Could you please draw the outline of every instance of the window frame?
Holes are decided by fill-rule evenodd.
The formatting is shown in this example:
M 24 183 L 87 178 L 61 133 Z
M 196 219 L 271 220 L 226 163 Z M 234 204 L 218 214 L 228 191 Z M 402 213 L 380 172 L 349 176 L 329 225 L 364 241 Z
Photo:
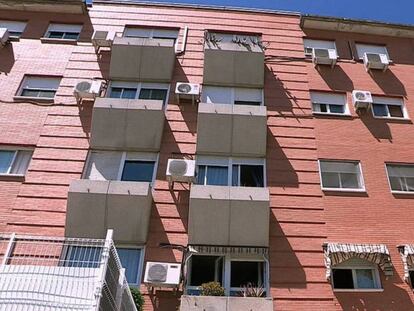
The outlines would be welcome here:
M 0 21 L 0 27 L 2 28 L 7 28 L 9 32 L 9 37 L 12 39 L 20 39 L 20 38 L 24 32 L 27 26 L 27 21 L 23 20 L 7 20 L 3 19 L 1 20 Z M 22 30 L 20 31 L 16 31 L 16 28 L 13 28 L 13 24 L 14 26 L 19 25 L 21 25 L 24 24 L 24 26 Z M 11 32 L 16 33 L 18 33 L 18 35 L 12 35 Z M 1 24 L 5 25 L 2 27 Z
M 208 102 L 206 98 L 204 98 L 202 93 L 203 103 L 204 101 L 208 104 L 227 104 L 233 106 L 237 105 L 238 106 L 244 106 L 239 104 L 235 104 L 236 95 L 237 89 L 249 90 L 251 88 L 232 87 L 221 86 L 209 85 L 203 85 L 203 88 L 208 87 L 220 88 L 224 90 L 230 90 L 230 103 L 220 103 Z M 265 106 L 264 88 L 252 88 L 254 90 L 260 90 L 261 94 L 261 101 L 260 105 L 253 105 L 256 106 Z M 201 91 L 204 92 L 204 90 Z
M 62 78 L 62 76 L 41 75 L 37 75 L 25 74 L 22 79 L 18 88 L 15 97 L 14 95 L 14 99 L 27 99 L 37 101 L 41 101 L 52 102 L 55 100 L 56 94 L 60 86 Z M 25 83 L 27 79 L 54 79 L 59 80 L 58 84 L 56 89 L 46 88 L 29 88 L 25 87 Z M 37 91 L 51 91 L 55 92 L 53 97 L 41 97 L 27 96 L 23 95 L 23 91 L 27 89 Z
M 343 192 L 366 192 L 366 187 L 363 174 L 362 168 L 361 161 L 357 160 L 346 160 L 326 159 L 318 159 L 318 165 L 321 188 L 322 191 Z M 323 186 L 322 172 L 321 167 L 321 162 L 345 163 L 357 163 L 359 168 L 359 181 L 361 185 L 361 188 L 328 188 Z
M 139 288 L 142 282 L 143 273 L 144 269 L 145 250 L 145 245 L 137 245 L 121 244 L 117 244 L 116 247 L 117 250 L 119 249 L 137 249 L 141 250 L 141 252 L 138 269 L 137 274 L 137 278 L 138 282 L 136 283 L 128 283 L 128 285 L 133 287 L 137 287 Z M 117 253 L 119 259 L 120 261 L 120 257 L 117 251 Z M 125 276 L 125 280 L 127 281 L 126 277 L 126 273 Z
M 2 151 L 6 151 L 14 152 L 14 154 L 11 162 L 7 171 L 7 173 L 0 173 L 0 177 L 24 177 L 26 174 L 33 158 L 33 154 L 34 150 L 30 148 L 18 148 L 6 146 L 0 146 L 0 152 Z M 14 164 L 15 166 L 15 161 L 17 160 L 18 154 L 21 151 L 26 151 L 31 152 L 31 156 L 27 164 L 27 166 L 24 174 L 9 173 L 13 170 L 13 168 Z
M 385 53 L 380 53 L 387 55 L 389 61 L 391 62 L 391 59 L 389 55 L 387 45 L 385 44 L 368 43 L 364 42 L 355 42 L 355 49 L 357 54 L 356 56 L 359 61 L 363 61 L 365 52 L 360 56 L 359 53 L 360 55 L 359 51 L 358 46 L 379 47 L 383 47 L 385 49 Z M 371 53 L 375 53 L 377 52 L 373 52 Z
M 165 111 L 167 108 L 169 102 L 169 98 L 171 86 L 171 84 L 167 83 L 162 83 L 142 82 L 122 81 L 112 80 L 114 81 L 110 81 L 106 95 L 107 98 L 111 98 L 110 95 L 113 87 L 118 88 L 136 88 L 137 91 L 135 97 L 132 99 L 139 99 L 141 89 L 149 89 L 166 90 L 167 92 L 166 98 L 165 100 L 165 104 L 163 104 L 163 110 Z M 127 99 L 125 98 L 116 98 L 119 99 Z
M 215 256 L 222 257 L 223 259 L 222 284 L 221 285 L 225 291 L 225 296 L 231 297 L 231 292 L 235 291 L 239 292 L 242 288 L 236 287 L 231 287 L 231 262 L 235 261 L 252 262 L 264 262 L 263 280 L 264 282 L 263 287 L 265 291 L 265 296 L 262 298 L 270 297 L 270 264 L 268 259 L 263 255 L 238 255 L 226 253 L 199 253 L 195 254 L 191 254 L 186 260 L 185 263 L 187 267 L 186 272 L 185 279 L 187 280 L 191 279 L 191 260 L 190 260 L 192 256 Z M 184 291 L 186 294 L 188 290 L 192 290 L 196 291 L 202 288 L 199 286 L 190 286 L 185 283 Z
M 141 161 L 143 162 L 154 161 L 154 166 L 152 180 L 153 181 L 149 182 L 151 186 L 153 186 L 156 180 L 157 172 L 159 161 L 159 153 L 155 153 L 135 152 L 123 152 L 121 158 L 117 176 L 117 181 L 121 181 L 126 161 L 137 161 L 137 162 Z M 129 181 L 124 181 L 127 182 Z
M 389 165 L 392 166 L 399 166 L 399 167 L 403 166 L 412 167 L 414 168 L 414 164 L 406 163 L 384 162 L 385 168 L 385 170 L 389 187 L 390 190 L 392 194 L 412 195 L 414 195 L 414 191 L 409 191 L 393 190 L 391 185 L 390 176 L 388 172 L 387 166 Z
M 224 187 L 243 187 L 241 186 L 232 186 L 232 173 L 233 165 L 259 165 L 263 166 L 263 188 L 267 188 L 267 177 L 266 170 L 267 172 L 266 162 L 266 158 L 252 158 L 230 157 L 223 157 L 205 156 L 201 156 L 199 154 L 196 158 L 196 175 L 198 175 L 198 166 L 218 166 L 227 167 L 228 171 L 227 185 Z M 198 185 L 210 186 L 206 184 L 206 174 L 205 178 L 204 183 Z M 240 180 L 240 173 L 239 178 Z
M 312 107 L 312 113 L 313 115 L 317 115 L 326 116 L 326 115 L 331 116 L 351 116 L 351 113 L 349 107 L 347 94 L 346 93 L 334 92 L 327 92 L 314 90 L 310 90 L 310 98 Z M 337 95 L 343 97 L 344 101 L 343 105 L 344 109 L 344 113 L 327 112 L 315 111 L 314 108 L 314 104 L 319 105 L 323 104 L 328 106 L 330 111 L 330 103 L 316 102 L 312 100 L 312 93 L 316 93 L 333 95 Z M 334 105 L 338 105 L 336 104 L 331 104 Z
M 371 111 L 373 118 L 378 119 L 402 120 L 408 120 L 410 119 L 408 113 L 407 106 L 406 106 L 403 98 L 399 97 L 398 97 L 375 96 L 374 94 L 373 99 L 372 107 Z M 384 105 L 386 108 L 388 115 L 386 116 L 379 116 L 375 115 L 373 105 Z M 401 117 L 395 117 L 391 116 L 389 110 L 388 106 L 400 106 L 403 116 Z M 381 100 L 382 97 L 384 101 L 390 100 L 390 103 L 382 102 L 376 102 L 376 100 Z M 395 100 L 395 102 L 399 101 L 399 104 L 395 103 L 395 104 L 391 103 L 392 100 Z
M 343 289 L 334 287 L 334 280 L 332 272 L 331 285 L 334 292 L 382 292 L 383 290 L 379 273 L 378 267 L 373 264 L 369 265 L 345 265 L 335 266 L 330 269 L 333 270 L 352 270 L 352 276 L 354 288 L 352 289 Z M 376 287 L 374 288 L 358 288 L 356 274 L 356 270 L 372 270 L 373 280 Z
M 305 57 L 312 57 L 313 54 L 313 49 L 317 48 L 326 49 L 326 47 L 321 47 L 323 46 L 317 47 L 319 46 L 313 47 L 307 47 L 305 43 L 305 40 L 312 41 L 319 41 L 332 42 L 333 44 L 332 50 L 333 49 L 335 49 L 336 53 L 338 55 L 338 59 L 339 57 L 335 39 L 319 39 L 303 37 L 303 41 L 304 51 Z M 306 51 L 307 48 L 311 48 L 312 50 L 311 52 Z
M 50 22 L 46 31 L 43 36 L 44 39 L 51 40 L 67 41 L 72 42 L 77 42 L 79 39 L 84 25 L 82 24 L 72 24 L 58 23 Z M 50 37 L 50 32 L 62 32 L 63 34 L 62 38 L 54 38 Z M 76 39 L 68 38 L 64 38 L 65 33 L 76 33 L 78 34 Z M 79 27 L 79 30 L 71 31 L 64 29 L 66 27 L 71 27 L 75 28 Z M 54 27 L 57 29 L 52 29 Z

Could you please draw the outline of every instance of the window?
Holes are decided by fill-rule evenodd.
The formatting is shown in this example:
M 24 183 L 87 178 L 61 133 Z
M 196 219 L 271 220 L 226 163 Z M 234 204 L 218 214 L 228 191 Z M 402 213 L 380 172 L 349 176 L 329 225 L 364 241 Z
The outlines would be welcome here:
M 23 80 L 22 84 L 18 93 L 19 96 L 38 99 L 53 99 L 59 86 L 61 79 L 60 77 L 53 77 L 31 76 L 25 76 Z
M 268 284 L 267 261 L 262 257 L 246 259 L 240 258 L 234 255 L 192 255 L 189 260 L 189 264 L 186 290 L 188 294 L 199 295 L 200 291 L 200 287 L 202 284 L 215 281 L 221 284 L 225 289 L 226 295 L 234 296 L 238 296 L 243 287 L 250 285 L 257 287 L 263 287 L 266 292 Z
M 82 27 L 82 25 L 59 24 L 50 24 L 47 31 L 45 35 L 46 38 L 55 39 L 74 40 L 78 40 Z
M 363 59 L 365 53 L 371 53 L 384 54 L 388 56 L 389 59 L 389 57 L 388 52 L 386 46 L 382 45 L 361 44 L 360 44 L 358 42 L 356 45 L 357 54 L 359 59 Z
M 0 150 L 0 175 L 25 175 L 26 172 L 33 153 L 31 150 Z
M 124 32 L 124 37 L 146 38 L 157 39 L 170 39 L 175 41 L 177 39 L 179 30 L 177 29 L 146 28 L 142 28 L 130 26 L 126 26 Z
M 155 161 L 150 161 L 130 160 L 126 160 L 123 168 L 121 180 L 124 181 L 148 182 L 152 182 L 154 173 Z
M 143 261 L 143 248 L 126 248 L 118 247 L 117 250 L 122 266 L 125 270 L 126 279 L 130 285 L 139 285 L 141 281 L 141 277 Z
M 264 159 L 218 158 L 199 156 L 197 159 L 197 184 L 206 185 L 229 186 L 227 185 L 246 187 L 265 187 L 265 176 Z
M 349 112 L 346 100 L 346 95 L 344 94 L 333 93 L 315 92 L 310 92 L 311 97 L 312 107 L 313 113 L 320 114 L 327 114 L 340 115 L 349 114 Z
M 336 49 L 335 41 L 324 40 L 320 40 L 306 39 L 306 38 L 302 41 L 304 41 L 304 47 L 305 55 L 312 55 L 313 49 L 317 48 L 324 49 Z
M 25 29 L 26 25 L 26 22 L 16 21 L 1 20 L 0 23 L 0 28 L 7 28 L 9 33 L 9 35 L 10 37 L 19 38 L 22 34 Z
M 339 290 L 365 290 L 380 289 L 381 287 L 379 275 L 377 267 L 373 264 L 365 260 L 356 258 L 352 258 L 332 268 L 332 284 L 334 289 Z
M 108 92 L 110 98 L 138 99 L 162 100 L 165 108 L 168 98 L 169 88 L 169 84 L 159 83 L 144 83 L 126 82 L 112 81 L 110 87 L 109 94 Z
M 414 165 L 403 165 L 387 164 L 386 166 L 390 187 L 392 192 L 414 192 Z
M 319 161 L 322 189 L 327 190 L 365 190 L 361 171 L 360 162 L 350 162 L 328 161 L 322 160 Z
M 414 270 L 410 270 L 409 272 L 410 280 L 411 287 L 414 289 Z
M 374 96 L 373 99 L 372 110 L 374 117 L 381 118 L 408 118 L 408 116 L 402 99 L 398 98 L 382 97 Z
M 243 105 L 254 105 L 259 106 L 264 104 L 263 96 L 263 89 L 238 88 L 224 87 L 208 86 L 204 86 L 202 94 L 202 101 L 208 103 L 228 104 Z
M 102 247 L 84 246 L 68 246 L 65 250 L 66 252 L 63 258 L 64 258 L 62 265 L 66 267 L 93 268 L 98 268 L 101 263 Z

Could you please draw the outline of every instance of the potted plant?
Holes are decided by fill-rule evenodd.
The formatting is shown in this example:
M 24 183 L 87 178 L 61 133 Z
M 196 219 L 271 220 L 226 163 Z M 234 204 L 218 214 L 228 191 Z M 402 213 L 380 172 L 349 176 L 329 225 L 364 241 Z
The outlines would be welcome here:
M 223 287 L 217 282 L 209 282 L 207 283 L 203 283 L 201 286 L 201 290 L 200 295 L 203 296 L 223 296 L 225 295 L 225 291 Z
M 251 283 L 249 283 L 242 287 L 242 288 L 240 291 L 240 296 L 243 297 L 264 297 L 265 295 L 265 288 L 264 290 L 263 286 L 256 286 Z
M 133 300 L 138 311 L 143 311 L 144 299 L 139 289 L 135 287 L 130 287 L 130 289 L 132 296 Z

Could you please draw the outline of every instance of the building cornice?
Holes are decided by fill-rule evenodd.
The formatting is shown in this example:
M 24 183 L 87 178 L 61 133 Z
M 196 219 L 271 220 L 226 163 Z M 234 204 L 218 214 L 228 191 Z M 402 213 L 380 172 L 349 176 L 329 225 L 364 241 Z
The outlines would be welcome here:
M 83 14 L 87 12 L 86 7 L 85 0 L 0 0 L 0 10 L 13 10 L 17 11 L 40 12 L 60 13 L 79 14 Z

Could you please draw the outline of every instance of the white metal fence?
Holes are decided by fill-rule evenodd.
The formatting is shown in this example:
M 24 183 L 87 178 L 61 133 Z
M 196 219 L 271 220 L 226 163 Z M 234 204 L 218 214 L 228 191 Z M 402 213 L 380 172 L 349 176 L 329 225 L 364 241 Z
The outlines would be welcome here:
M 106 239 L 86 239 L 28 236 L 12 234 L 0 235 L 0 311 L 47 311 L 57 310 L 124 311 L 137 311 L 133 301 L 116 249 L 112 240 L 112 230 L 109 230 Z

